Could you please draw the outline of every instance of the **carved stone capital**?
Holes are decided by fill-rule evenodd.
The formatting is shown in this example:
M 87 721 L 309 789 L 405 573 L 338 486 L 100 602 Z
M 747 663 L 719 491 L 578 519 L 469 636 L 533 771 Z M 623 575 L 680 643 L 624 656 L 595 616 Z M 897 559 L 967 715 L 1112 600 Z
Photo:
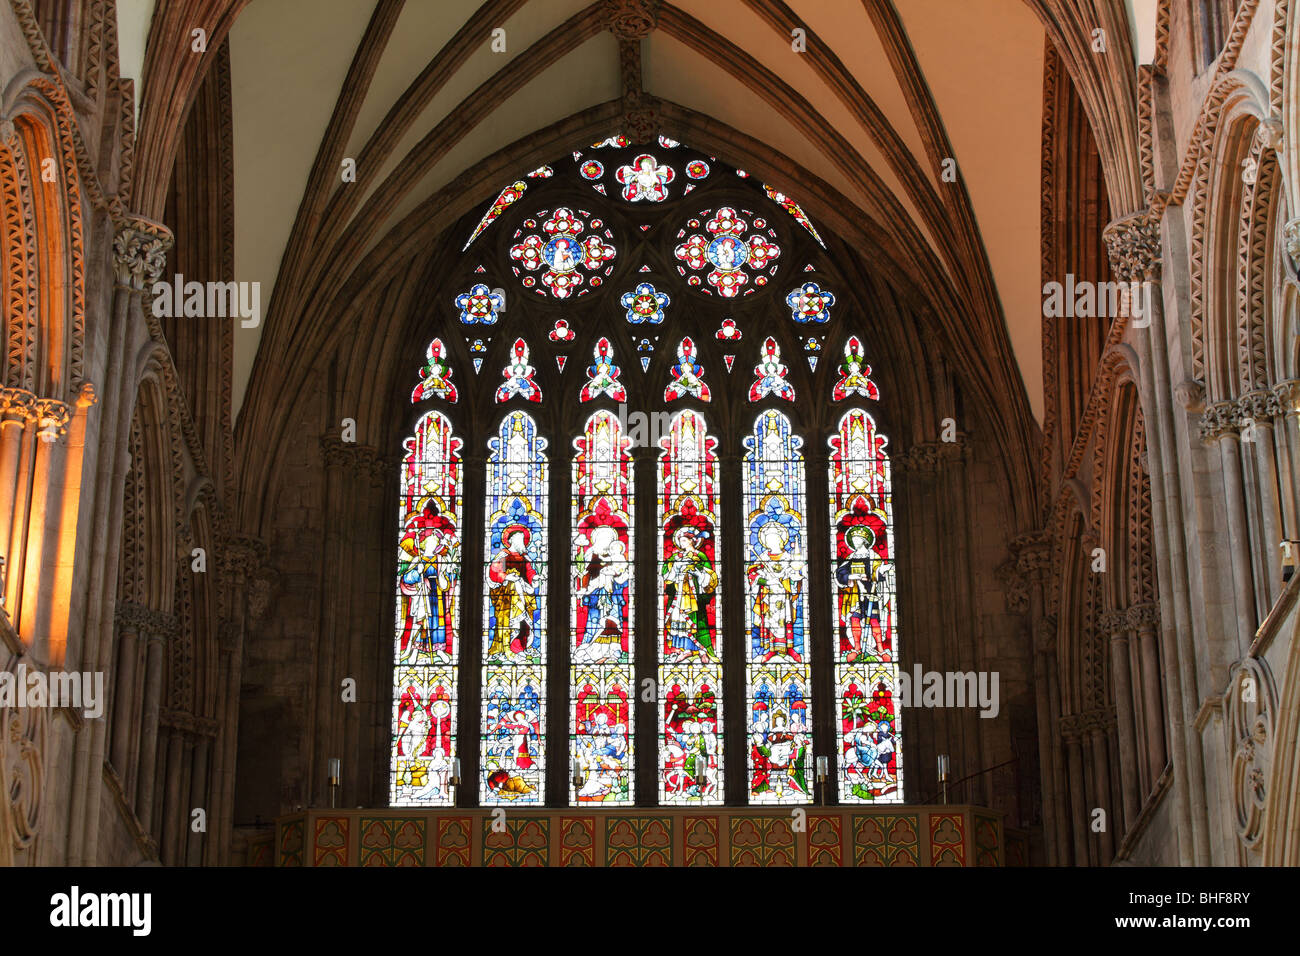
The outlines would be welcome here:
M 643 40 L 657 28 L 657 18 L 661 0 L 605 0 L 601 12 L 601 21 L 605 28 L 621 41 Z
M 7 425 L 16 425 L 21 428 L 29 421 L 34 419 L 37 396 L 32 392 L 25 389 L 5 387 L 0 389 L 0 430 Z
M 139 217 L 118 222 L 114 238 L 114 256 L 119 282 L 134 290 L 143 291 L 159 280 L 166 263 L 166 256 L 174 241 L 173 235 L 165 225 Z
M 67 425 L 71 418 L 71 409 L 67 403 L 55 399 L 41 398 L 35 402 L 33 412 L 38 424 L 38 436 L 45 441 L 51 441 L 66 434 Z
M 1200 435 L 1203 442 L 1209 443 L 1226 436 L 1236 437 L 1239 423 L 1237 403 L 1233 401 L 1221 401 L 1209 405 L 1202 414 L 1200 425 Z
M 1117 281 L 1126 282 L 1148 280 L 1159 280 L 1161 276 L 1161 249 L 1159 220 L 1151 217 L 1146 209 L 1114 221 L 1105 228 L 1103 235 L 1113 272 Z
M 1300 414 L 1300 379 L 1291 379 L 1279 383 L 1272 388 L 1284 414 L 1291 415 Z
M 1128 627 L 1141 631 L 1158 627 L 1160 620 L 1160 609 L 1158 603 L 1144 603 L 1131 606 L 1125 613 Z
M 1103 634 L 1113 637 L 1123 634 L 1128 628 L 1127 612 L 1123 610 L 1106 610 L 1097 616 L 1097 628 Z
M 1238 401 L 1239 418 L 1251 421 L 1257 425 L 1271 425 L 1275 417 L 1283 414 L 1283 406 L 1277 395 L 1270 389 L 1261 389 L 1247 393 Z

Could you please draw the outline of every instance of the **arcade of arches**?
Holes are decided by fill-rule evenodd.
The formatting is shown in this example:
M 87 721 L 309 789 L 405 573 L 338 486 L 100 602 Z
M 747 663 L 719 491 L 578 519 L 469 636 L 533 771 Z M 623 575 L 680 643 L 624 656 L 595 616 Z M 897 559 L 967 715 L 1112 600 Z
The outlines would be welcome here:
M 185 865 L 767 863 L 854 865 L 1296 865 L 1300 859 L 1300 222 L 1300 13 L 1294 0 L 454 0 L 3 0 L 0 4 L 0 262 L 4 309 L 0 436 L 0 865 Z

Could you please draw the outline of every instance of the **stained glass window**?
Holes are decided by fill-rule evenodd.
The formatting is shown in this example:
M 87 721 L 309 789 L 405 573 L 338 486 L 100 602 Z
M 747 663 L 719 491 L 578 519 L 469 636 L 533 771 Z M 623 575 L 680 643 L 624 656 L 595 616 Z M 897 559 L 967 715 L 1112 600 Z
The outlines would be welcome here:
M 660 802 L 670 805 L 712 805 L 723 801 L 721 612 L 720 607 L 717 440 L 708 434 L 703 417 L 693 411 L 681 411 L 671 419 L 667 434 L 659 440 L 658 503 L 659 616 Z
M 546 440 L 539 436 L 533 419 L 521 411 L 509 412 L 489 444 L 485 548 L 480 800 L 485 804 L 538 804 L 544 800 L 545 718 L 547 539 L 547 475 Z
M 587 420 L 583 434 L 575 440 L 572 479 L 570 742 L 576 777 L 570 780 L 570 799 L 578 804 L 627 804 L 632 801 L 634 673 L 633 602 L 633 504 L 631 459 L 617 414 L 599 410 Z
M 745 574 L 749 787 L 751 803 L 802 803 L 811 800 L 813 775 L 809 684 L 810 680 L 806 590 L 808 569 L 803 512 L 806 488 L 801 438 L 793 434 L 788 418 L 771 409 L 762 413 L 744 442 Z
M 898 679 L 897 615 L 890 474 L 890 463 L 885 451 L 886 439 L 877 433 L 874 419 L 862 409 L 851 409 L 841 416 L 836 433 L 830 440 L 831 454 L 829 463 L 831 550 L 836 641 L 835 678 L 838 712 L 839 762 L 838 783 L 840 801 L 845 803 L 902 802 L 901 729 L 896 703 Z
M 394 806 L 451 805 L 454 796 L 450 782 L 456 756 L 456 706 L 461 515 L 461 440 L 453 436 L 449 420 L 436 411 L 422 416 L 412 437 L 407 439 L 401 467 L 400 522 L 398 549 L 397 598 L 390 799 Z
M 817 796 L 812 714 L 834 728 L 835 792 L 843 803 L 902 801 L 896 596 L 889 460 L 868 408 L 879 396 L 861 339 L 836 330 L 857 303 L 852 287 L 837 288 L 818 230 L 795 199 L 716 158 L 662 136 L 637 145 L 617 134 L 525 174 L 496 196 L 469 237 L 472 244 L 500 218 L 501 231 L 451 267 L 430 300 L 429 346 L 410 400 L 426 413 L 404 445 L 396 597 L 390 790 L 393 805 L 544 805 L 548 792 L 569 806 L 710 806 L 724 803 L 724 758 L 733 761 L 733 802 L 773 806 L 813 803 Z M 823 549 L 818 502 L 808 502 L 806 443 L 829 441 L 830 553 Z M 485 500 L 482 525 L 468 531 L 484 552 L 464 566 L 463 457 L 473 462 L 468 484 Z M 723 629 L 734 646 L 733 753 L 723 753 Z M 837 423 L 816 435 L 791 424 L 810 395 L 837 403 Z M 483 651 L 458 685 L 460 621 L 475 618 L 480 587 L 483 616 L 472 635 Z M 472 742 L 477 724 L 480 760 L 459 794 L 452 780 L 468 752 L 457 746 L 458 732 Z M 550 521 L 549 477 L 570 480 L 570 507 Z M 723 449 L 736 496 L 734 520 L 720 518 Z M 543 418 L 565 435 L 556 452 L 538 431 Z M 654 448 L 637 475 L 631 449 L 640 443 Z M 721 581 L 729 573 L 736 581 L 723 608 Z M 634 519 L 638 480 L 643 508 L 639 530 Z M 472 459 L 452 431 L 472 437 Z M 812 700 L 821 681 L 835 692 Z M 638 704 L 642 747 L 634 748 Z M 799 333 L 781 346 L 781 327 Z

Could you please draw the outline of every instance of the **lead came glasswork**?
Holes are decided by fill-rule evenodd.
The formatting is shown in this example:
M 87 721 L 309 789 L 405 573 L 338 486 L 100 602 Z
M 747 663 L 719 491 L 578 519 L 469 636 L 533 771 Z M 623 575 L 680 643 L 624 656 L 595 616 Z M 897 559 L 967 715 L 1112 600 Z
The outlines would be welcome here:
M 634 674 L 633 605 L 633 521 L 632 468 L 628 438 L 622 434 L 619 418 L 613 412 L 601 410 L 589 417 L 582 435 L 574 441 L 575 454 L 572 472 L 572 541 L 570 735 L 572 759 L 581 782 L 570 781 L 570 800 L 580 805 L 600 803 L 615 805 L 632 803 Z
M 547 441 L 539 436 L 533 418 L 517 410 L 504 417 L 496 436 L 489 440 L 486 514 L 484 596 L 484 633 L 480 799 L 485 804 L 540 804 L 544 798 L 545 740 L 545 634 L 547 579 Z
M 669 805 L 714 805 L 723 802 L 722 715 L 720 693 L 722 677 L 718 525 L 718 463 L 715 438 L 708 435 L 703 417 L 694 411 L 682 411 L 672 417 L 667 434 L 659 440 L 658 507 L 659 608 L 660 802 Z
M 461 440 L 453 436 L 449 420 L 436 411 L 422 416 L 412 437 L 407 439 L 401 469 L 401 483 L 391 767 L 390 802 L 395 806 L 450 806 L 454 795 L 448 783 L 456 750 L 456 703 L 458 639 L 458 607 L 461 566 L 460 531 L 461 509 Z
M 788 418 L 771 409 L 759 414 L 752 433 L 745 438 L 743 473 L 746 520 L 746 596 L 749 793 L 751 803 L 803 803 L 811 801 L 813 781 L 807 626 L 807 550 L 802 510 L 806 492 L 802 439 L 793 433 Z
M 877 433 L 874 420 L 862 409 L 851 409 L 840 418 L 837 434 L 830 439 L 831 454 L 829 466 L 836 652 L 835 674 L 840 752 L 838 783 L 841 803 L 901 802 L 903 797 L 899 715 L 895 704 L 898 682 L 897 609 L 894 563 L 890 463 L 885 450 L 887 439 Z

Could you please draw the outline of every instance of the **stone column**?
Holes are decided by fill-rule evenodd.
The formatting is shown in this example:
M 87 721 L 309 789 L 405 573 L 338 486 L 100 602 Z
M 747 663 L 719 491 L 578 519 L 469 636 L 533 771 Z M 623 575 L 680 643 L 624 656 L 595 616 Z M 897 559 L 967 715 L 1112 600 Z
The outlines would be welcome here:
M 1143 283 L 1145 330 L 1134 328 L 1131 337 L 1143 367 L 1151 373 L 1138 377 L 1144 415 L 1152 440 L 1148 447 L 1160 595 L 1170 609 L 1163 632 L 1175 784 L 1174 789 L 1180 864 L 1209 864 L 1209 831 L 1205 800 L 1205 773 L 1200 738 L 1189 729 L 1199 705 L 1187 552 L 1176 441 L 1177 429 L 1169 396 L 1176 394 L 1171 374 L 1162 282 L 1161 221 L 1145 209 L 1110 223 L 1103 234 L 1115 279 Z
M 1281 481 L 1279 492 L 1283 511 L 1285 537 L 1290 540 L 1300 540 L 1300 481 L 1296 478 L 1300 470 L 1300 379 L 1291 379 L 1275 385 L 1272 391 L 1278 402 L 1279 413 L 1276 448 L 1278 459 L 1278 471 Z
M 63 635 L 59 636 L 55 647 L 51 633 L 52 615 L 55 609 L 54 583 L 58 576 L 56 572 L 64 486 L 65 439 L 73 411 L 66 402 L 50 398 L 37 399 L 35 408 L 37 428 L 30 509 L 26 519 L 29 523 L 22 581 L 22 601 L 15 624 L 32 643 L 35 656 L 49 666 L 57 667 L 63 664 Z
M 141 727 L 140 758 L 135 801 L 138 816 L 142 826 L 147 831 L 154 830 L 154 812 L 155 776 L 158 768 L 159 724 L 164 663 L 164 628 L 155 625 L 146 635 L 147 643 Z
M 1141 665 L 1141 696 L 1146 728 L 1146 737 L 1143 742 L 1151 787 L 1163 771 L 1167 761 L 1163 715 L 1164 708 L 1156 633 L 1160 622 L 1159 606 L 1153 603 L 1133 606 L 1127 613 L 1129 629 L 1136 631 Z
M 1246 394 L 1240 404 L 1243 419 L 1247 422 L 1252 436 L 1257 468 L 1257 489 L 1262 519 L 1262 558 L 1268 585 L 1266 607 L 1271 607 L 1281 593 L 1282 587 L 1279 544 L 1283 536 L 1283 526 L 1274 435 L 1274 423 L 1282 414 L 1282 406 L 1277 397 L 1269 390 L 1260 390 Z
M 201 731 L 196 735 L 193 749 L 190 788 L 190 809 L 202 808 L 207 818 L 205 822 L 206 832 L 195 832 L 190 815 L 186 815 L 185 830 L 187 836 L 185 862 L 188 866 L 201 866 L 204 862 L 204 849 L 212 832 L 212 807 L 208 787 L 209 757 L 211 738 L 206 732 Z
M 1088 834 L 1089 830 L 1089 807 L 1078 716 L 1061 718 L 1061 735 L 1066 751 L 1066 761 L 1068 773 L 1070 820 L 1073 835 L 1074 861 L 1075 866 L 1084 866 L 1090 863 Z
M 138 626 L 140 622 L 136 606 L 124 605 L 117 608 L 118 634 L 118 651 L 116 672 L 114 682 L 113 711 L 110 758 L 125 791 L 130 765 L 135 755 L 133 744 L 139 740 L 133 733 L 134 715 L 136 701 L 134 693 L 136 676 Z
M 20 488 L 20 463 L 23 457 L 24 440 L 28 438 L 28 426 L 34 415 L 36 395 L 28 390 L 19 388 L 0 388 L 0 548 L 4 548 L 3 562 L 0 566 L 0 601 L 11 616 L 15 607 L 16 590 L 20 580 L 20 570 L 13 561 L 21 552 L 13 550 L 13 533 L 18 522 L 19 507 L 25 512 L 25 490 Z
M 1122 821 L 1124 833 L 1133 825 L 1140 810 L 1138 771 L 1133 694 L 1130 667 L 1129 644 L 1129 628 L 1125 611 L 1111 610 L 1100 615 L 1098 625 L 1102 633 L 1109 634 L 1117 730 L 1122 799 Z
M 1109 717 L 1102 711 L 1091 711 L 1085 717 L 1085 731 L 1091 767 L 1091 776 L 1093 783 L 1094 803 L 1087 810 L 1087 821 L 1091 833 L 1094 810 L 1101 809 L 1104 814 L 1104 826 L 1097 835 L 1097 862 L 1106 866 L 1114 859 L 1116 834 L 1122 821 L 1117 819 L 1116 809 L 1112 804 L 1109 766 L 1110 758 L 1108 743 Z
M 1216 403 L 1207 407 L 1202 417 L 1201 436 L 1206 443 L 1217 445 L 1220 455 L 1224 493 L 1223 510 L 1227 525 L 1227 549 L 1231 562 L 1233 582 L 1233 596 L 1236 607 L 1238 656 L 1244 656 L 1252 641 L 1257 621 L 1254 583 L 1249 550 L 1249 532 L 1245 510 L 1245 494 L 1240 447 L 1238 403 L 1229 401 Z

